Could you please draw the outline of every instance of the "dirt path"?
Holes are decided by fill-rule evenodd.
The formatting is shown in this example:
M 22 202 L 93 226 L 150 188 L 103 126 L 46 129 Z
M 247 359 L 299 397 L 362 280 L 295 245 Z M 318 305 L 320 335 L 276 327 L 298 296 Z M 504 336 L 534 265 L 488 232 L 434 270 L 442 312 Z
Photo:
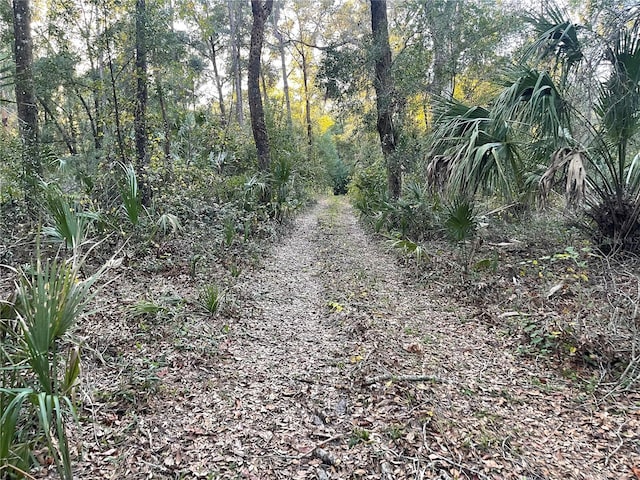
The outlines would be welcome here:
M 241 280 L 229 296 L 234 300 L 233 319 L 220 318 L 215 326 L 187 318 L 180 326 L 162 327 L 146 346 L 131 343 L 133 355 L 101 348 L 131 368 L 155 374 L 146 396 L 122 401 L 123 387 L 103 394 L 109 400 L 92 397 L 85 414 L 96 422 L 79 433 L 84 441 L 84 460 L 79 467 L 79 478 L 271 478 L 482 479 L 635 479 L 631 469 L 640 465 L 640 403 L 595 405 L 588 391 L 578 389 L 559 374 L 516 354 L 513 340 L 498 326 L 487 326 L 426 285 L 411 284 L 395 260 L 361 230 L 349 205 L 342 198 L 325 198 L 297 220 L 293 230 L 263 263 L 263 269 Z M 115 385 L 124 375 L 97 364 L 91 376 L 111 376 Z M 137 336 L 123 324 L 117 331 L 125 338 Z M 385 376 L 399 376 L 407 381 L 372 380 Z

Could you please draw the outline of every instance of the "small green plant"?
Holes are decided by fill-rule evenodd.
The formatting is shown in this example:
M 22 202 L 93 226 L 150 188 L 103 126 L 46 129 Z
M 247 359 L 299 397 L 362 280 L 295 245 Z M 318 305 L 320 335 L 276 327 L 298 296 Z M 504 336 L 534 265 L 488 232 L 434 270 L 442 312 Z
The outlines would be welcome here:
M 469 249 L 467 243 L 474 238 L 477 230 L 477 221 L 471 201 L 462 199 L 458 199 L 450 206 L 446 210 L 446 216 L 444 225 L 447 235 L 453 243 L 459 246 L 465 275 L 468 273 L 470 261 L 473 253 L 473 249 Z
M 123 208 L 130 223 L 135 226 L 139 224 L 141 214 L 145 211 L 138 186 L 137 178 L 134 166 L 131 163 L 127 164 L 120 164 L 124 175 L 124 181 L 120 188 L 121 195 L 123 204 Z
M 80 247 L 88 237 L 93 222 L 99 219 L 98 214 L 90 212 L 84 212 L 76 205 L 71 205 L 65 196 L 56 185 L 47 185 L 45 188 L 45 206 L 53 221 L 53 225 L 44 227 L 42 232 L 47 236 L 63 243 L 67 249 L 72 249 L 78 255 Z
M 181 223 L 179 219 L 176 215 L 168 213 L 160 215 L 156 223 L 156 229 L 155 227 L 152 237 L 159 233 L 163 236 L 174 235 L 178 233 L 182 232 L 183 228 Z
M 190 257 L 189 262 L 189 271 L 191 278 L 195 278 L 197 271 L 197 265 L 199 261 L 203 258 L 203 256 L 198 254 L 195 254 Z
M 231 247 L 235 238 L 236 232 L 236 225 L 234 220 L 231 216 L 224 219 L 223 228 L 223 243 L 226 248 Z
M 149 317 L 155 317 L 162 312 L 166 311 L 166 307 L 156 302 L 149 300 L 143 299 L 145 300 L 139 300 L 128 309 L 130 315 L 135 318 L 144 316 Z
M 390 237 L 388 242 L 391 248 L 398 250 L 402 252 L 407 256 L 414 257 L 417 265 L 420 266 L 427 256 L 424 246 L 407 238 L 403 238 L 399 236 L 394 237 Z
M 202 288 L 199 293 L 199 301 L 206 311 L 213 315 L 214 315 L 220 311 L 225 293 L 218 285 L 210 284 Z
M 404 435 L 404 428 L 402 425 L 398 424 L 393 424 L 387 428 L 387 433 L 390 438 L 395 441 L 400 440 Z
M 64 341 L 70 329 L 81 314 L 84 307 L 94 294 L 91 290 L 108 265 L 83 280 L 79 270 L 84 263 L 84 258 L 72 258 L 69 262 L 56 258 L 45 262 L 38 258 L 35 268 L 11 269 L 16 274 L 16 294 L 13 310 L 17 324 L 10 337 L 4 338 L 0 356 L 3 366 L 0 393 L 0 469 L 12 470 L 18 473 L 28 471 L 33 458 L 31 451 L 44 441 L 61 479 L 68 480 L 72 479 L 71 456 L 67 434 L 67 421 L 76 417 L 73 402 L 73 391 L 80 372 L 80 353 L 77 347 L 68 348 Z
M 230 273 L 233 278 L 237 278 L 239 277 L 241 273 L 241 269 L 236 264 L 232 264 L 230 268 Z
M 349 447 L 352 447 L 361 443 L 365 443 L 370 441 L 370 434 L 367 430 L 363 429 L 355 428 L 352 432 L 348 442 Z

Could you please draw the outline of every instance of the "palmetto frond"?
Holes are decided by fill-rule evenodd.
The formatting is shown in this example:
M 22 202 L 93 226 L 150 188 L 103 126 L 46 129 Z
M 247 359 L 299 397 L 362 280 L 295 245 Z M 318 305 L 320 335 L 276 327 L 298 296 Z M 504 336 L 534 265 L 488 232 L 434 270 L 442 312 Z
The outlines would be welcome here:
M 454 99 L 447 99 L 440 105 L 438 126 L 434 132 L 434 141 L 431 152 L 431 161 L 427 167 L 429 180 L 432 185 L 445 184 L 450 191 L 470 195 L 482 188 L 509 196 L 513 188 L 514 181 L 518 185 L 521 180 L 519 157 L 515 144 L 510 141 L 508 124 L 492 117 L 490 111 L 482 107 L 466 105 Z
M 539 60 L 551 59 L 555 64 L 562 66 L 562 84 L 566 79 L 569 71 L 583 59 L 582 45 L 578 37 L 578 33 L 581 27 L 568 20 L 568 16 L 553 5 L 549 5 L 541 15 L 525 17 L 525 21 L 533 26 L 537 37 L 525 54 L 525 59 L 535 57 Z
M 600 117 L 606 134 L 614 141 L 627 141 L 638 132 L 640 115 L 640 29 L 637 23 L 633 29 L 619 31 L 613 43 L 607 50 L 607 58 L 611 65 L 611 73 L 607 81 L 602 83 L 598 100 L 594 110 Z
M 533 69 L 520 65 L 505 71 L 504 85 L 505 89 L 498 97 L 492 110 L 492 116 L 499 122 L 517 122 L 517 128 L 527 130 L 531 133 L 533 138 L 547 137 L 557 139 L 565 134 L 569 126 L 568 106 L 550 75 L 546 72 Z

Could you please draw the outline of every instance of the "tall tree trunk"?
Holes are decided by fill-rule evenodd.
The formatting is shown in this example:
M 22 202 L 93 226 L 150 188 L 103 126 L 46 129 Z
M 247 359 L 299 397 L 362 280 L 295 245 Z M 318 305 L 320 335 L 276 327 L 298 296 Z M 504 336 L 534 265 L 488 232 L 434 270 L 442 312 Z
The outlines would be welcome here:
M 114 118 L 116 130 L 116 135 L 120 159 L 120 160 L 124 165 L 126 163 L 123 134 L 121 124 L 121 119 L 119 102 L 117 94 L 115 73 L 108 39 L 106 40 L 107 54 L 107 58 L 109 70 L 114 108 Z
M 13 0 L 14 46 L 14 51 L 16 67 L 15 88 L 20 133 L 23 144 L 22 158 L 23 162 L 23 181 L 27 200 L 33 199 L 33 191 L 36 177 L 43 173 L 39 157 L 38 146 L 38 113 L 34 87 L 32 66 L 33 62 L 31 28 L 31 20 L 29 0 Z
M 280 56 L 284 98 L 286 107 L 287 119 L 287 124 L 291 129 L 292 125 L 292 117 L 290 97 L 286 62 L 286 58 L 283 35 L 278 29 L 278 25 L 279 11 L 281 7 L 279 1 L 274 9 L 274 34 L 278 42 L 278 51 Z
M 427 88 L 428 92 L 433 96 L 438 97 L 453 92 L 453 86 L 455 70 L 455 57 L 452 51 L 452 39 L 456 29 L 455 25 L 451 25 L 446 19 L 452 20 L 456 18 L 458 7 L 458 0 L 446 0 L 441 3 L 430 2 L 426 3 L 426 17 L 429 21 L 427 27 L 431 34 L 433 54 L 432 71 L 432 79 Z
M 257 151 L 259 167 L 262 172 L 270 172 L 270 154 L 269 141 L 265 121 L 263 105 L 260 90 L 260 78 L 261 54 L 264 36 L 264 29 L 266 21 L 273 7 L 273 0 L 251 0 L 253 19 L 251 34 L 248 69 L 248 95 L 252 130 Z
M 156 72 L 155 76 L 156 82 L 156 89 L 161 110 L 162 119 L 164 134 L 163 150 L 165 165 L 165 180 L 170 180 L 173 175 L 171 157 L 171 130 L 167 112 L 164 91 L 162 87 L 162 80 L 160 72 Z
M 393 111 L 395 107 L 394 90 L 391 72 L 391 53 L 388 34 L 387 5 L 386 0 L 371 0 L 371 13 L 375 67 L 374 87 L 376 92 L 377 118 L 377 128 L 387 169 L 388 189 L 389 196 L 394 200 L 400 197 L 402 184 L 400 164 L 396 155 L 396 134 L 393 122 Z
M 209 39 L 209 43 L 211 54 L 211 58 L 214 74 L 214 79 L 218 95 L 218 101 L 220 110 L 221 120 L 224 125 L 226 122 L 226 108 L 225 108 L 223 92 L 222 88 L 222 84 L 217 65 L 217 54 L 216 43 L 214 37 L 210 35 Z
M 228 0 L 228 4 L 230 24 L 230 33 L 232 56 L 232 68 L 234 81 L 236 116 L 236 120 L 240 126 L 244 124 L 243 102 L 240 60 L 240 49 L 238 43 L 239 41 L 237 29 L 237 22 L 235 6 L 236 4 L 241 6 L 241 3 L 233 0 Z
M 310 96 L 308 82 L 308 65 L 306 56 L 306 52 L 304 50 L 304 45 L 301 45 L 300 51 L 302 60 L 303 81 L 303 85 L 305 97 L 305 116 L 307 136 L 307 140 L 309 145 L 313 145 L 313 135 L 311 119 L 310 104 Z
M 146 58 L 147 54 L 146 37 L 146 7 L 145 0 L 136 0 L 136 53 L 135 66 L 136 88 L 136 99 L 134 115 L 135 145 L 136 143 L 136 170 L 140 187 L 141 203 L 145 206 L 150 206 L 152 193 L 148 179 L 147 170 L 148 164 L 147 143 L 146 110 L 148 96 L 147 77 L 147 62 Z

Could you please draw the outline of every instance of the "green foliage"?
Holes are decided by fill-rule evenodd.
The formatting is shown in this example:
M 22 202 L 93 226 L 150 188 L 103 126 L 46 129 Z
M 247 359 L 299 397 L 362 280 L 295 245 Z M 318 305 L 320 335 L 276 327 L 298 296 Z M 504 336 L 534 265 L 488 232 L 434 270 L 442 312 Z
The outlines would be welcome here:
M 355 428 L 352 432 L 349 438 L 348 444 L 350 448 L 355 446 L 361 443 L 365 443 L 371 440 L 370 432 L 364 429 Z
M 232 246 L 236 233 L 236 224 L 234 218 L 230 217 L 226 217 L 224 221 L 223 226 L 223 238 L 224 246 L 228 248 Z
M 357 168 L 354 174 L 349 185 L 349 194 L 353 201 L 355 207 L 365 216 L 370 217 L 377 212 L 383 210 L 383 206 L 387 199 L 386 194 L 386 172 L 382 163 L 375 163 L 371 165 L 363 168 Z
M 425 247 L 407 238 L 398 237 L 391 237 L 388 242 L 391 248 L 401 251 L 404 254 L 415 258 L 416 265 L 420 266 L 424 260 L 428 258 Z
M 133 165 L 131 163 L 127 164 L 121 164 L 120 166 L 124 175 L 123 181 L 120 187 L 120 192 L 122 200 L 122 206 L 130 223 L 134 226 L 137 226 L 140 220 L 141 215 L 145 211 L 138 186 L 136 171 Z
M 55 239 L 64 243 L 67 248 L 77 252 L 81 246 L 88 238 L 93 224 L 100 216 L 96 213 L 83 211 L 77 203 L 71 205 L 69 200 L 56 185 L 52 184 L 45 187 L 45 203 L 46 209 L 53 221 L 53 226 L 48 226 L 43 228 L 43 233 L 49 237 Z
M 158 217 L 158 219 L 156 222 L 156 231 L 160 233 L 164 236 L 173 235 L 183 231 L 182 225 L 179 219 L 176 215 L 168 213 L 164 213 Z
M 128 310 L 129 314 L 134 318 L 141 317 L 155 317 L 162 312 L 166 311 L 166 307 L 156 302 L 151 300 L 144 299 L 138 301 L 131 306 Z
M 468 242 L 474 238 L 477 230 L 477 219 L 471 201 L 463 199 L 458 199 L 446 209 L 446 214 L 444 220 L 444 225 L 447 235 L 451 241 L 459 246 L 463 265 L 464 273 L 468 273 L 470 264 L 474 250 L 473 246 L 469 249 Z
M 29 453 L 29 444 L 18 437 L 20 433 L 18 426 L 24 402 L 28 402 L 29 398 L 33 391 L 27 388 L 8 388 L 0 387 L 0 469 L 9 471 L 13 469 L 17 472 L 22 471 L 27 471 L 29 468 L 28 458 L 24 455 Z M 5 383 L 7 374 L 3 371 L 3 384 L 11 384 L 8 382 Z M 14 383 L 16 379 L 11 379 L 10 382 Z
M 427 168 L 428 179 L 432 186 L 452 195 L 473 195 L 479 191 L 499 194 L 507 198 L 520 195 L 523 189 L 523 165 L 521 161 L 521 155 L 509 137 L 509 132 L 504 122 L 495 121 L 488 110 L 479 106 L 470 106 L 453 99 L 447 99 L 438 104 L 436 109 L 437 121 L 431 137 L 432 143 L 428 156 L 431 160 Z
M 271 176 L 272 197 L 271 206 L 273 215 L 278 221 L 282 221 L 298 209 L 301 205 L 300 192 L 296 190 L 297 174 L 294 168 L 292 158 L 285 154 L 280 156 L 273 164 Z
M 473 209 L 473 205 L 470 201 L 459 199 L 446 209 L 446 215 L 444 224 L 448 236 L 454 243 L 461 243 L 471 240 L 475 234 L 477 227 L 477 221 Z
M 225 294 L 225 291 L 216 284 L 211 284 L 203 286 L 199 293 L 199 299 L 200 303 L 208 313 L 215 315 L 220 311 Z
M 29 365 L 38 378 L 40 387 L 48 394 L 53 394 L 57 383 L 55 367 L 62 364 L 57 357 L 57 341 L 64 336 L 75 322 L 92 295 L 90 289 L 102 274 L 102 270 L 84 280 L 80 280 L 79 265 L 72 265 L 57 258 L 43 263 L 39 261 L 33 276 L 25 271 L 18 270 L 17 299 L 16 309 L 24 342 L 27 349 Z M 67 394 L 70 385 L 55 390 Z
M 472 107 L 451 99 L 441 102 L 434 131 L 428 171 L 433 186 L 444 179 L 444 187 L 453 194 L 472 195 L 479 191 L 498 193 L 508 198 L 520 198 L 538 185 L 544 198 L 555 185 L 555 176 L 559 173 L 566 178 L 566 194 L 570 206 L 586 205 L 586 214 L 591 218 L 596 241 L 607 248 L 640 248 L 640 205 L 638 201 L 639 178 L 630 149 L 640 134 L 640 119 L 637 113 L 640 101 L 640 23 L 626 24 L 621 21 L 606 25 L 607 34 L 598 36 L 566 19 L 568 15 L 550 5 L 541 15 L 527 18 L 539 36 L 524 53 L 523 63 L 505 70 L 502 82 L 503 89 L 487 107 Z M 538 174 L 540 164 L 549 164 L 543 175 Z M 539 70 L 527 63 L 534 61 L 543 69 Z M 555 68 L 548 72 L 549 62 Z
M 323 135 L 318 139 L 317 144 L 319 154 L 325 166 L 334 195 L 343 195 L 347 193 L 351 172 L 351 168 L 338 153 L 334 139 L 333 128 L 331 128 Z
M 22 194 L 20 180 L 20 174 L 22 170 L 21 162 L 21 145 L 19 139 L 5 130 L 0 128 L 0 207 L 11 200 L 15 200 L 21 197 Z
M 351 176 L 350 168 L 342 158 L 338 157 L 331 162 L 328 167 L 328 172 L 331 179 L 333 193 L 336 195 L 345 195 L 348 191 L 348 185 L 350 181 L 350 174 Z
M 93 295 L 91 289 L 103 274 L 106 266 L 83 280 L 80 271 L 85 258 L 73 258 L 70 262 L 58 259 L 43 261 L 39 258 L 34 269 L 12 269 L 16 275 L 16 300 L 13 306 L 17 323 L 15 330 L 6 332 L 0 355 L 3 364 L 0 394 L 0 468 L 18 471 L 28 471 L 32 452 L 43 438 L 61 479 L 72 479 L 71 456 L 67 435 L 67 421 L 76 414 L 72 402 L 74 387 L 80 374 L 80 353 L 77 347 L 65 347 L 63 340 Z

